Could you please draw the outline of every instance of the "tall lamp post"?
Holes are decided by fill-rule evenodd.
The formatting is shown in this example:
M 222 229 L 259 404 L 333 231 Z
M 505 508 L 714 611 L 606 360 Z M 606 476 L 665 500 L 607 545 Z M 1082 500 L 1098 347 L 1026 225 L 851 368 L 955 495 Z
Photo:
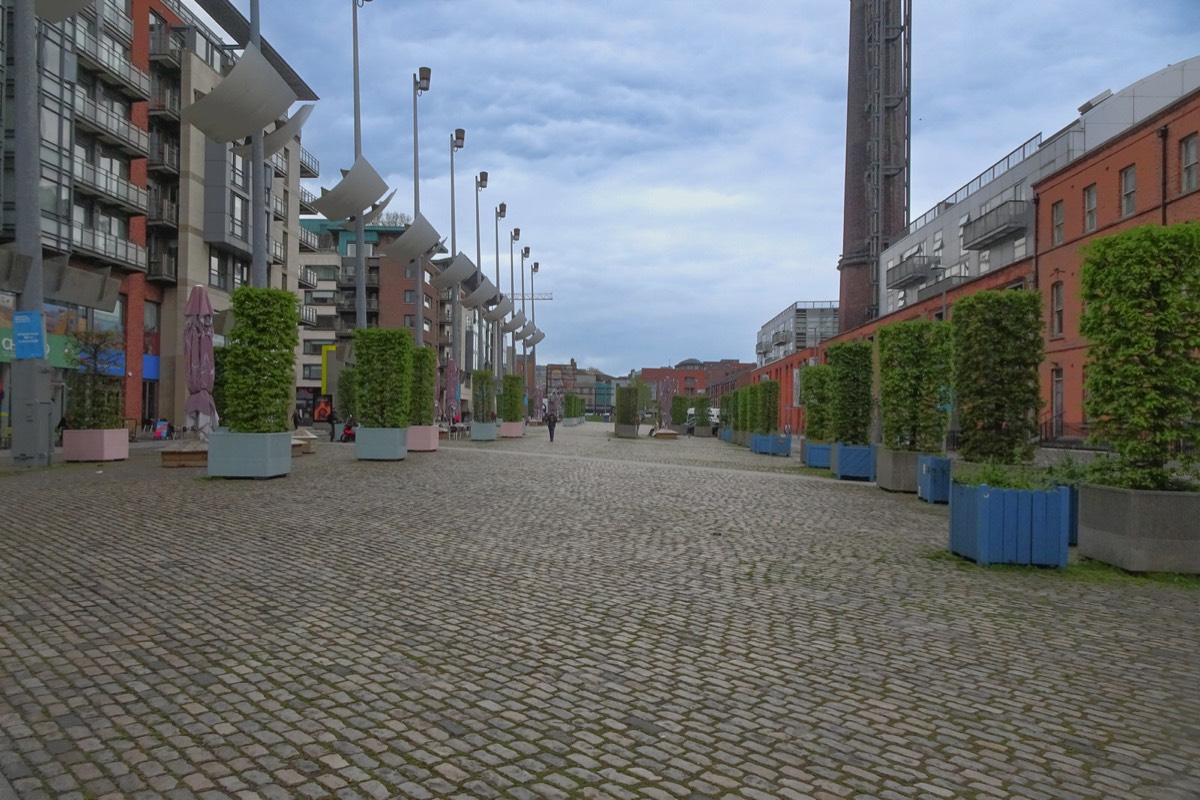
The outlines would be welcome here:
M 465 142 L 465 130 L 460 128 L 455 130 L 450 139 L 450 154 L 451 244 L 451 260 L 457 256 L 456 233 L 456 215 L 454 165 L 454 153 L 463 147 Z M 459 353 L 461 318 L 460 289 L 457 284 L 451 287 L 451 337 L 449 361 L 457 367 L 462 363 Z M 454 387 L 446 385 L 445 390 L 448 394 L 453 391 L 453 407 L 448 418 L 453 419 L 460 403 L 459 394 L 460 379 L 456 377 Z
M 510 284 L 514 268 L 514 245 L 520 238 L 520 227 L 512 229 L 510 233 Z M 510 359 L 508 374 L 513 374 L 514 365 L 512 362 L 515 358 L 515 332 L 512 338 L 512 354 Z M 497 283 L 499 286 L 499 277 L 497 274 Z
M 534 275 L 539 272 L 540 263 L 535 261 L 531 264 L 530 273 L 530 287 L 531 323 L 536 329 L 536 299 L 534 287 Z M 536 341 L 532 351 L 532 370 L 530 373 L 530 382 L 536 384 Z M 524 299 L 524 288 L 523 286 L 522 296 Z M 539 413 L 542 411 L 539 407 Z
M 527 245 L 521 249 L 521 258 L 522 294 L 521 298 L 522 312 L 524 309 L 524 276 L 525 260 L 530 256 L 530 247 Z M 514 332 L 510 338 L 510 373 L 515 374 L 515 349 L 516 337 Z M 515 282 L 510 263 L 510 297 L 516 297 L 515 290 Z
M 355 304 L 356 314 L 355 325 L 358 329 L 367 327 L 366 271 L 365 248 L 365 213 L 357 213 L 355 220 Z M 354 146 L 355 164 L 362 157 L 362 139 L 358 31 L 358 9 L 372 0 L 353 0 L 353 101 L 354 123 Z
M 500 339 L 498 335 L 498 325 L 490 325 L 491 342 L 490 355 L 493 360 L 492 365 L 493 374 L 498 383 L 500 376 L 500 363 L 501 349 Z M 506 203 L 501 202 L 495 209 L 495 271 L 496 277 L 495 286 L 500 287 L 499 237 L 499 220 L 506 217 Z
M 413 150 L 414 172 L 414 210 L 413 215 L 415 220 L 420 211 L 419 174 L 418 119 L 417 97 L 430 89 L 431 69 L 427 67 L 420 67 L 417 73 L 413 73 Z M 425 347 L 424 329 L 425 324 L 424 311 L 424 268 L 422 256 L 417 256 L 414 261 L 416 274 L 417 328 L 417 347 Z
M 477 257 L 475 264 L 481 266 L 481 241 L 479 196 L 481 191 L 487 187 L 488 175 L 487 171 L 482 171 L 475 176 L 475 209 Z M 476 309 L 475 321 L 476 319 L 477 347 L 475 353 L 475 368 L 484 369 L 484 340 L 482 307 Z

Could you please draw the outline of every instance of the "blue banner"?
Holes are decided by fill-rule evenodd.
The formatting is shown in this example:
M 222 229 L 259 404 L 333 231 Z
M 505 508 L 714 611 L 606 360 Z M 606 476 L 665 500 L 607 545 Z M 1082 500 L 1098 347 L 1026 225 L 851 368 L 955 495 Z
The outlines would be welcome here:
M 46 337 L 43 317 L 41 311 L 18 311 L 13 313 L 13 331 L 15 355 L 15 359 L 21 360 L 30 359 L 43 359 L 47 357 L 46 348 Z

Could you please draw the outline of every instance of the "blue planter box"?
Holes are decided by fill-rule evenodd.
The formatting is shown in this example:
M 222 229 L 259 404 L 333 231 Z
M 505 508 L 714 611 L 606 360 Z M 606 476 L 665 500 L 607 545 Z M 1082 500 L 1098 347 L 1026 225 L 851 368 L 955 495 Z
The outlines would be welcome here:
M 953 483 L 950 490 L 950 551 L 982 565 L 995 564 L 1012 564 L 1063 567 L 1067 562 L 1071 502 L 1069 488 L 1063 487 L 1052 490 L 1031 490 L 997 489 L 986 485 L 970 486 Z
M 207 475 L 211 477 L 232 478 L 267 478 L 288 475 L 292 466 L 291 433 L 237 433 L 226 430 L 217 430 L 209 434 L 207 456 Z
M 1073 546 L 1078 546 L 1079 508 L 1079 492 L 1078 487 L 1064 487 L 1068 489 L 1069 497 L 1068 545 Z
M 718 432 L 718 438 L 723 441 L 728 443 L 732 441 L 732 433 L 733 433 L 731 428 L 720 428 Z
M 759 451 L 769 455 L 790 457 L 791 451 L 791 435 L 764 435 L 760 437 L 760 446 L 764 448 Z
M 922 500 L 932 503 L 948 503 L 950 496 L 950 484 L 951 462 L 947 457 L 920 455 L 918 459 L 918 497 Z
M 470 428 L 470 441 L 493 441 L 496 439 L 497 427 L 497 423 L 491 422 L 472 421 Z
M 805 466 L 812 468 L 821 468 L 826 469 L 830 468 L 831 460 L 832 444 L 816 444 L 809 442 L 805 446 Z
M 405 460 L 407 453 L 407 428 L 371 428 L 360 426 L 355 429 L 355 453 L 357 460 L 375 460 L 394 461 Z
M 870 481 L 875 481 L 875 458 L 873 445 L 849 445 L 841 443 L 837 443 L 833 446 L 836 450 L 836 454 L 831 455 L 831 468 L 835 476 L 839 479 L 858 479 Z

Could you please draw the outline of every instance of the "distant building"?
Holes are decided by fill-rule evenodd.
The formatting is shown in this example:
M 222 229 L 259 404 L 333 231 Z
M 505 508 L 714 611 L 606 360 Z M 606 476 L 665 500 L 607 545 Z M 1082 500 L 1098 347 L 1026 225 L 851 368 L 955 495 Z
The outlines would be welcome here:
M 757 336 L 756 353 L 758 366 L 783 358 L 797 351 L 816 346 L 819 342 L 837 335 L 839 328 L 839 310 L 837 301 L 798 301 L 789 306 L 760 328 Z

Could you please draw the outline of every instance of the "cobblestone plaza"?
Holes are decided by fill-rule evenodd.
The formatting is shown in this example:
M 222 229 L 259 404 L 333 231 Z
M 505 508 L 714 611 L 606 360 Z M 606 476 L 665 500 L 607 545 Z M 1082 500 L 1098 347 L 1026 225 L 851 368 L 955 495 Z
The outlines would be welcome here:
M 603 424 L 495 443 L 443 442 L 443 450 L 394 463 L 356 462 L 352 446 L 319 442 L 315 454 L 296 458 L 291 476 L 271 481 L 210 481 L 198 470 L 162 469 L 154 449 L 136 449 L 127 462 L 0 474 L 7 509 L 0 537 L 0 798 L 86 800 L 117 798 L 778 798 L 1000 798 L 1193 800 L 1200 796 L 1200 592 L 1188 587 L 1029 569 L 981 569 L 945 556 L 947 510 L 873 487 L 803 474 L 794 459 L 767 458 L 712 439 L 614 441 Z

